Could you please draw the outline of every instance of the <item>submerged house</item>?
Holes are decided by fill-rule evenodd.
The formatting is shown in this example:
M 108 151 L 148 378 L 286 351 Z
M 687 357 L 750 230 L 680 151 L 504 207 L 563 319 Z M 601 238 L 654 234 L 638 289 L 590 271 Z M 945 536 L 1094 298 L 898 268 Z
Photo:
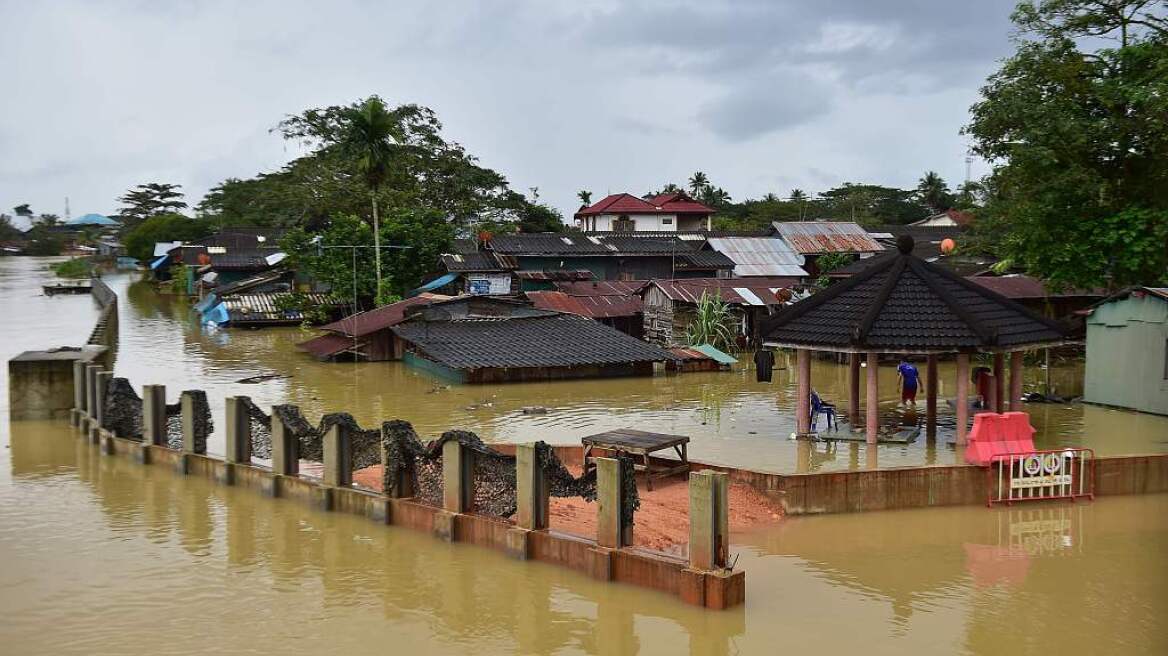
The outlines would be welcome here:
M 1133 409 L 1168 416 L 1168 287 L 1132 287 L 1093 305 L 1087 324 L 1084 400 L 1088 402 Z
M 396 339 L 395 348 L 406 363 L 447 379 L 463 383 L 495 383 L 595 377 L 652 375 L 655 363 L 663 363 L 673 358 L 669 353 L 593 320 L 578 315 L 536 308 L 520 302 L 471 296 L 411 307 L 406 310 L 405 320 L 391 328 Z
M 526 296 L 535 308 L 569 313 L 593 319 L 631 336 L 641 338 L 643 334 L 642 300 L 639 294 L 648 281 L 632 281 L 628 282 L 567 282 L 557 283 L 557 290 L 527 292 Z
M 775 234 L 782 239 L 798 254 L 804 257 L 803 267 L 811 277 L 819 275 L 819 269 L 815 260 L 824 255 L 846 254 L 864 257 L 885 251 L 885 247 L 859 225 L 853 222 L 817 220 L 794 222 L 773 222 L 772 227 Z
M 471 251 L 466 243 L 456 244 L 456 252 L 444 255 L 442 259 L 448 272 L 457 274 L 463 280 L 458 292 L 480 295 L 505 295 L 531 291 L 552 290 L 559 282 L 646 280 L 652 278 L 696 278 L 729 277 L 735 266 L 734 261 L 719 252 L 702 248 L 706 238 L 700 235 L 676 235 L 656 233 L 645 235 L 618 234 L 536 233 L 493 236 Z
M 681 190 L 645 198 L 641 198 L 628 193 L 612 194 L 589 206 L 581 208 L 574 216 L 578 228 L 586 232 L 667 232 L 707 230 L 711 229 L 711 217 L 714 213 L 713 209 L 694 200 Z
M 701 297 L 705 294 L 718 297 L 728 305 L 731 314 L 735 317 L 737 332 L 741 343 L 758 343 L 760 322 L 783 306 L 792 297 L 790 288 L 799 282 L 797 278 L 777 277 L 760 277 L 756 278 L 716 279 L 672 279 L 650 280 L 641 293 L 643 304 L 643 336 L 647 341 L 665 346 L 684 343 L 687 329 L 695 317 Z
M 413 306 L 448 300 L 453 297 L 424 293 L 401 301 L 349 316 L 320 327 L 326 334 L 298 344 L 298 347 L 320 360 L 332 360 L 349 359 L 361 361 L 387 361 L 401 358 L 401 347 L 390 329 L 405 320 L 405 311 Z

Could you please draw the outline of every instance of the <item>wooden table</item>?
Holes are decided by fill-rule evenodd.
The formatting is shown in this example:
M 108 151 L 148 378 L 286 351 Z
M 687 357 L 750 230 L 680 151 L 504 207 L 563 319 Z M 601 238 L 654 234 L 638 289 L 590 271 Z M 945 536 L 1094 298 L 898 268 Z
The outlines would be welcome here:
M 647 489 L 652 490 L 652 478 L 662 478 L 690 471 L 687 456 L 687 445 L 690 440 L 687 436 L 653 433 L 624 428 L 588 436 L 582 438 L 585 473 L 594 465 L 594 459 L 591 454 L 594 448 L 628 454 L 642 459 L 643 464 L 634 464 L 636 471 L 645 471 Z M 674 449 L 682 462 L 677 466 L 651 464 L 649 453 L 670 448 Z

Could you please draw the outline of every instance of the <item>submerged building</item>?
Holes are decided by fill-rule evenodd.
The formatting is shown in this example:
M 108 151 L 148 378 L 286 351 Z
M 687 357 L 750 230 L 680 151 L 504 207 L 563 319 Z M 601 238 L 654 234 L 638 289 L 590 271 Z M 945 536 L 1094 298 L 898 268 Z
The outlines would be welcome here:
M 1134 287 L 1119 293 L 1095 305 L 1087 319 L 1086 364 L 1084 400 L 1088 402 L 1133 409 L 1168 416 L 1168 287 Z
M 463 383 L 490 383 L 615 376 L 652 375 L 655 364 L 674 359 L 667 352 L 586 317 L 562 312 L 538 309 L 523 303 L 485 297 L 461 297 L 452 300 L 407 308 L 404 320 L 391 328 L 395 338 L 395 350 L 406 363 L 446 379 Z

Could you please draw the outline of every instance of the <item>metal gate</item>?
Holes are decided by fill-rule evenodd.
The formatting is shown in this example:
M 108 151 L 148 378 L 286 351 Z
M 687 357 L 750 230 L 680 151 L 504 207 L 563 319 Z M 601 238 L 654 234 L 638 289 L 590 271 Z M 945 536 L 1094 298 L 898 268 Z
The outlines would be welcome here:
M 1068 448 L 1022 453 L 994 455 L 988 473 L 990 478 L 988 506 L 992 506 L 996 503 L 1053 499 L 1074 499 L 1080 497 L 1094 498 L 1094 453 L 1092 449 Z

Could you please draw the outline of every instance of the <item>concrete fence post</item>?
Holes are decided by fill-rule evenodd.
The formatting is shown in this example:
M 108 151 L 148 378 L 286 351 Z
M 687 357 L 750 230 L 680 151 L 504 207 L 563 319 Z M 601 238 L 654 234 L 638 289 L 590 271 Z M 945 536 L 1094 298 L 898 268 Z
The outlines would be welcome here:
M 335 423 L 325 435 L 323 452 L 324 464 L 324 484 L 333 487 L 349 487 L 352 483 L 351 458 L 351 437 L 345 427 Z
M 690 535 L 689 542 L 690 568 L 700 570 L 714 570 L 726 567 L 729 543 L 728 534 L 728 474 L 709 470 L 691 473 L 689 483 L 689 507 Z
M 187 392 L 183 392 L 181 396 L 182 451 L 186 454 L 197 454 L 201 453 L 199 446 L 196 441 L 196 424 L 194 396 Z
M 86 363 L 82 361 L 75 361 L 73 364 L 74 406 L 74 410 L 85 412 L 87 409 L 86 376 Z
M 614 549 L 632 545 L 632 524 L 625 521 L 622 510 L 623 501 L 622 462 L 615 458 L 596 458 L 597 478 L 597 502 L 598 506 L 597 539 L 599 546 Z
M 451 439 L 443 443 L 442 455 L 443 495 L 443 508 L 447 511 L 454 513 L 464 513 L 470 511 L 473 505 L 474 484 L 473 479 L 473 454 L 466 449 L 456 440 Z
M 516 446 L 517 506 L 516 522 L 519 527 L 532 530 L 548 529 L 549 503 L 549 488 L 546 474 L 539 465 L 535 447 L 531 444 L 521 444 Z
M 106 395 L 109 388 L 109 384 L 113 377 L 113 372 L 107 371 L 97 371 L 95 377 L 96 399 L 97 404 L 93 414 L 96 420 L 97 428 L 105 428 L 105 417 Z
M 248 397 L 227 397 L 225 401 L 226 419 L 226 431 L 225 435 L 226 447 L 226 462 L 236 464 L 251 464 L 251 424 L 245 401 Z
M 151 446 L 168 446 L 167 431 L 165 393 L 165 385 L 154 385 L 148 384 L 143 386 L 143 444 Z
M 97 385 L 96 381 L 97 373 L 103 370 L 102 365 L 91 363 L 86 365 L 85 374 L 86 381 L 85 386 L 87 398 L 86 404 L 87 416 L 89 420 L 82 425 L 83 431 L 88 431 L 94 424 L 96 417 L 96 410 L 98 406 L 97 393 Z
M 272 414 L 271 432 L 272 446 L 272 469 L 274 474 L 284 476 L 297 476 L 299 471 L 299 444 L 295 436 L 285 425 L 273 407 Z

